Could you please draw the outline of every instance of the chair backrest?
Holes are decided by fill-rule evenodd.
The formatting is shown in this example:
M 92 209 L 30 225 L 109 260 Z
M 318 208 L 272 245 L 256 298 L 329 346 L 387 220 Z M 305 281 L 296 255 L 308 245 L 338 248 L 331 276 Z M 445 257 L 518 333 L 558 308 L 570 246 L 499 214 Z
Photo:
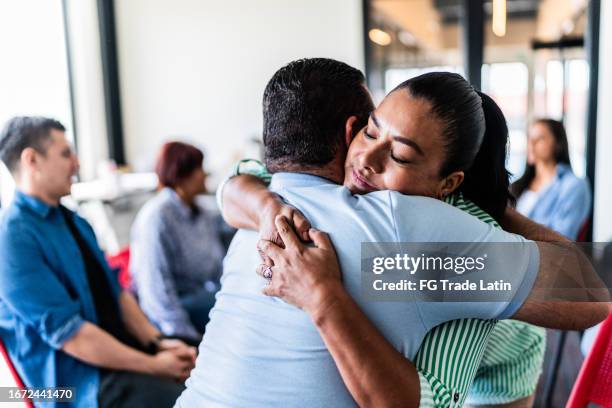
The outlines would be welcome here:
M 606 407 L 612 407 L 612 312 L 602 324 L 591 349 L 581 369 L 567 404 L 566 408 L 582 408 L 587 407 L 589 403 L 594 403 Z
M 587 237 L 590 225 L 590 217 L 586 217 L 588 218 L 584 221 L 579 230 L 576 238 L 576 242 L 585 242 L 587 241 Z
M 129 246 L 124 248 L 114 255 L 106 257 L 110 267 L 119 270 L 119 274 L 118 276 L 119 282 L 122 288 L 129 290 L 131 286 L 131 276 L 129 271 L 130 251 Z
M 22 388 L 24 387 L 24 384 L 16 370 L 4 345 L 0 338 L 0 365 L 3 361 L 5 367 L 9 372 L 13 382 L 10 384 L 2 384 L 2 386 L 12 386 Z M 29 400 L 28 400 L 21 403 L 23 408 L 34 408 L 33 403 Z M 12 402 L 11 405 L 17 407 L 20 405 L 15 405 Z

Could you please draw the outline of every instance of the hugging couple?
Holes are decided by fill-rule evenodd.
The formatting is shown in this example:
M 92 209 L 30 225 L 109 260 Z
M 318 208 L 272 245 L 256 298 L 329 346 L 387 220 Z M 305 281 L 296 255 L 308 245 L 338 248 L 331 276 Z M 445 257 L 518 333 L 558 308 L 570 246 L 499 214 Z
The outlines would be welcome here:
M 565 238 L 522 217 L 513 210 L 505 164 L 508 131 L 503 113 L 491 98 L 476 91 L 459 75 L 441 72 L 422 75 L 402 83 L 375 108 L 360 71 L 336 60 L 318 58 L 293 61 L 276 72 L 266 87 L 263 100 L 265 165 L 256 175 L 241 174 L 229 179 L 219 192 L 226 221 L 239 228 L 224 262 L 222 284 L 201 344 L 196 366 L 175 406 L 246 407 L 461 406 L 466 401 L 477 405 L 529 404 L 541 370 L 544 347 L 544 328 L 585 329 L 604 319 L 609 309 L 607 291 L 579 250 Z M 366 301 L 361 290 L 361 242 L 470 242 L 473 249 L 491 242 L 510 243 L 521 250 L 504 277 L 514 288 L 507 302 L 390 302 Z M 566 287 L 573 281 L 573 303 L 554 290 Z

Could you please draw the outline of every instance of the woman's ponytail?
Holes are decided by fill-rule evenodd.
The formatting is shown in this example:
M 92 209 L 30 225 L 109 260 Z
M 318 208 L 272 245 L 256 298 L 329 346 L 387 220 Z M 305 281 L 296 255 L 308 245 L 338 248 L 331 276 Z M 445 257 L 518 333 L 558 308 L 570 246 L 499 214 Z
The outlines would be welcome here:
M 485 122 L 485 132 L 480 147 L 471 167 L 466 172 L 465 179 L 459 189 L 464 193 L 465 197 L 476 203 L 498 221 L 502 218 L 507 205 L 515 200 L 509 190 L 509 173 L 506 169 L 506 160 L 509 134 L 505 118 L 501 110 L 492 98 L 483 93 L 477 92 L 482 100 L 482 106 Z
M 457 190 L 498 221 L 502 218 L 506 207 L 513 199 L 509 191 L 509 175 L 505 168 L 508 138 L 508 128 L 502 111 L 490 97 L 477 91 L 460 75 L 446 72 L 432 72 L 412 78 L 399 85 L 395 90 L 406 89 L 414 98 L 422 98 L 430 102 L 432 113 L 440 119 L 445 127 L 443 134 L 446 153 L 446 158 L 441 167 L 440 176 L 446 177 L 456 171 L 463 171 L 466 177 Z

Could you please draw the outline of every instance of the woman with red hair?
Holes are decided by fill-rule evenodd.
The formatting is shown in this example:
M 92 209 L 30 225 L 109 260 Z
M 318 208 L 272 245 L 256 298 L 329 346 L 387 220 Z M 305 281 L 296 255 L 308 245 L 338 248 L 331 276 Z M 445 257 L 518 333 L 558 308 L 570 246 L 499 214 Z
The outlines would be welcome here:
M 156 196 L 143 206 L 136 218 L 131 233 L 131 251 L 130 270 L 133 276 L 133 286 L 142 309 L 165 336 L 180 337 L 198 344 L 208 319 L 208 314 L 214 303 L 214 296 L 219 287 L 222 260 L 225 252 L 221 240 L 219 218 L 202 208 L 196 201 L 197 196 L 206 192 L 205 184 L 206 174 L 203 168 L 203 153 L 193 145 L 177 142 L 169 142 L 162 146 L 156 167 L 160 188 Z

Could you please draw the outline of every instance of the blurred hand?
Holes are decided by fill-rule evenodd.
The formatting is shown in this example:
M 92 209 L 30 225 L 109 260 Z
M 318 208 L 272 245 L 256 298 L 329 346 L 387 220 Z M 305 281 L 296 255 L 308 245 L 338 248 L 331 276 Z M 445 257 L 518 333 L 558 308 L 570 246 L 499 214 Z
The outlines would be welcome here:
M 162 338 L 158 343 L 158 349 L 159 351 L 180 348 L 186 348 L 195 349 L 179 339 L 166 338 Z
M 195 357 L 196 355 L 194 347 L 182 346 L 178 346 L 173 348 L 161 350 L 154 357 L 156 370 L 155 373 L 161 376 L 168 377 L 183 382 L 188 378 L 191 371 L 195 365 Z
M 327 234 L 312 228 L 308 230 L 308 240 L 313 240 L 314 246 L 307 246 L 302 243 L 286 219 L 282 216 L 276 216 L 275 225 L 279 235 L 284 243 L 284 248 L 269 240 L 259 240 L 258 248 L 269 261 L 259 266 L 256 273 L 265 277 L 266 268 L 271 268 L 272 276 L 267 287 L 262 292 L 267 295 L 279 297 L 287 302 L 305 310 L 311 314 L 319 310 L 328 299 L 321 295 L 327 290 L 341 285 L 341 275 L 335 250 Z

